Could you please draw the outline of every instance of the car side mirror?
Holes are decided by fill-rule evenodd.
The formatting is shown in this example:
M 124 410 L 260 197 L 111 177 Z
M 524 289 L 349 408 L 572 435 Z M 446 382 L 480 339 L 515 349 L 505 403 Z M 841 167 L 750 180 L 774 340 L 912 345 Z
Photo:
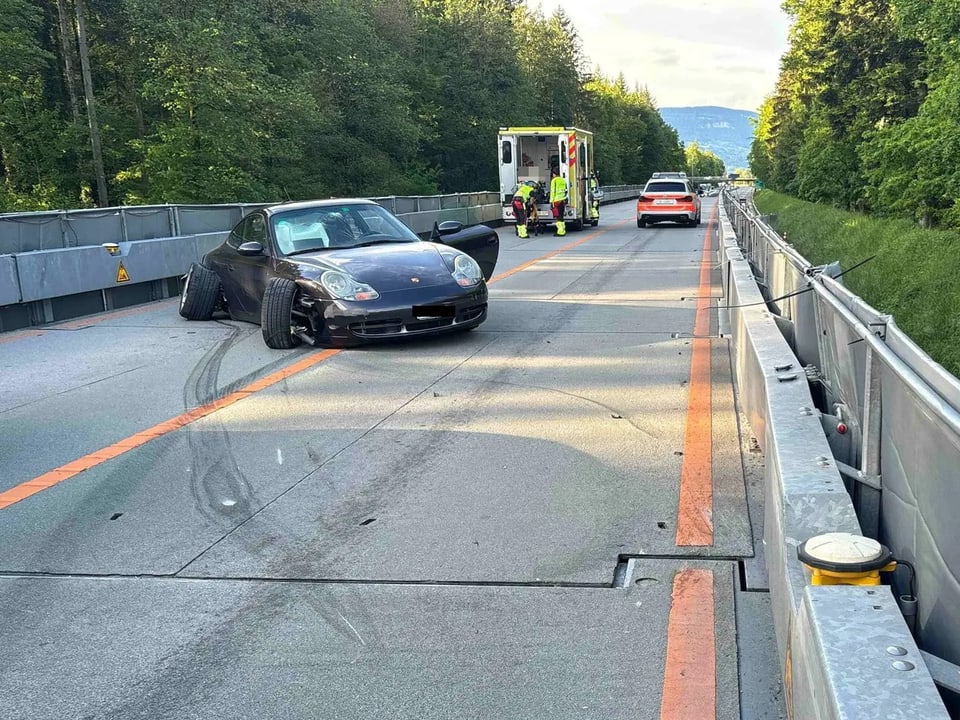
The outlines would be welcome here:
M 441 237 L 458 233 L 463 230 L 463 224 L 457 221 L 452 221 L 435 222 L 431 235 L 431 240 L 435 242 L 443 242 Z
M 454 234 L 462 231 L 463 227 L 462 223 L 455 221 L 443 221 L 437 227 L 440 236 Z
M 246 256 L 255 256 L 264 254 L 264 246 L 260 242 L 252 241 L 241 243 L 237 250 L 239 254 Z

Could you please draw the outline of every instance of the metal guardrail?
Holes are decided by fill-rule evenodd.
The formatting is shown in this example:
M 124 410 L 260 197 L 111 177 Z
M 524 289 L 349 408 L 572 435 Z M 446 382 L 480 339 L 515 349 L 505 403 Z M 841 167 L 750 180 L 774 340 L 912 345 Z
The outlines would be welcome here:
M 253 209 L 263 207 L 264 203 L 238 203 L 214 205 L 160 205 L 0 214 L 0 255 L 98 245 L 104 242 L 125 242 L 228 231 Z M 499 193 L 479 192 L 432 196 L 386 196 L 372 199 L 401 217 L 457 210 L 465 223 L 468 219 L 468 211 L 499 204 Z
M 836 718 L 948 718 L 920 648 L 957 662 L 948 643 L 960 630 L 954 616 L 960 609 L 945 578 L 952 579 L 949 568 L 960 544 L 937 546 L 933 532 L 921 544 L 915 534 L 903 535 L 905 517 L 922 527 L 941 528 L 923 520 L 921 498 L 935 499 L 925 471 L 945 472 L 960 459 L 952 407 L 934 385 L 915 382 L 928 377 L 959 391 L 915 346 L 905 357 L 893 349 L 908 340 L 895 331 L 890 317 L 880 315 L 831 277 L 836 267 L 813 268 L 760 219 L 748 199 L 724 191 L 721 230 L 721 265 L 739 387 L 747 415 L 766 455 L 764 534 L 777 639 L 787 692 L 787 708 L 794 719 L 829 720 Z M 915 640 L 901 607 L 911 611 L 916 605 L 901 600 L 909 591 L 905 585 L 813 587 L 797 555 L 797 545 L 812 536 L 827 532 L 861 533 L 890 544 L 896 556 L 917 565 L 919 607 Z M 960 487 L 956 481 L 940 495 L 948 514 Z M 843 435 L 834 430 L 841 419 L 852 431 Z M 922 567 L 928 584 L 918 584 Z

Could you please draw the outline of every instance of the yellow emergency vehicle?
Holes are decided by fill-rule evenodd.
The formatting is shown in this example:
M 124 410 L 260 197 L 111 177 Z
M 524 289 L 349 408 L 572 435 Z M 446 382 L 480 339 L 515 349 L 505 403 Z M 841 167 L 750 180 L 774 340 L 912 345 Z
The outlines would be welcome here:
M 569 196 L 563 219 L 572 230 L 580 230 L 585 225 L 598 225 L 599 217 L 591 217 L 590 177 L 595 171 L 593 153 L 593 133 L 576 127 L 552 127 L 502 127 L 498 132 L 500 192 L 504 223 L 515 223 L 512 204 L 514 193 L 521 183 L 530 180 L 535 181 L 540 189 L 537 195 L 538 216 L 540 224 L 553 224 L 549 201 L 550 171 L 555 166 L 568 184 Z

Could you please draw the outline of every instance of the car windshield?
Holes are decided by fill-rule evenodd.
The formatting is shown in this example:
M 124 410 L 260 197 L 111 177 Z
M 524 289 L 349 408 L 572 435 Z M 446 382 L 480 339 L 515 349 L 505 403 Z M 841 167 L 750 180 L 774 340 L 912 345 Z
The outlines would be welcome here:
M 279 251 L 285 255 L 290 255 L 336 248 L 346 248 L 385 243 L 404 242 L 419 242 L 419 238 L 397 218 L 378 204 L 343 204 L 290 210 L 273 214 L 270 221 Z
M 645 188 L 644 192 L 660 192 L 681 193 L 686 192 L 686 185 L 682 182 L 650 182 Z

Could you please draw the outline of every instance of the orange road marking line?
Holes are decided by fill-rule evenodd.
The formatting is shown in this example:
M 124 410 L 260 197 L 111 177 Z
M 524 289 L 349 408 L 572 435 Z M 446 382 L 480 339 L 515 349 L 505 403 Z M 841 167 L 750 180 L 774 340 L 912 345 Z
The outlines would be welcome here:
M 276 384 L 341 352 L 337 349 L 328 349 L 308 356 L 284 368 L 251 383 L 236 391 L 202 406 L 187 411 L 177 416 L 99 450 L 95 451 L 0 493 L 0 511 L 5 508 L 149 442 L 231 405 L 252 394 Z M 620 223 L 595 232 L 544 255 L 494 277 L 487 284 L 491 284 L 585 242 L 608 230 L 625 223 Z M 132 308 L 128 311 L 119 310 L 109 317 L 116 317 L 123 314 L 133 314 L 156 308 L 158 303 Z M 39 331 L 26 331 L 31 334 L 43 334 Z M 67 327 L 72 324 L 64 324 L 56 327 Z
M 97 451 L 93 452 L 0 493 L 0 510 L 5 508 L 147 443 L 157 438 L 179 429 L 241 400 L 258 391 L 276 384 L 341 352 L 337 349 L 328 349 L 310 355 L 282 369 L 251 383 L 236 391 L 202 406 L 195 408 Z
M 24 330 L 22 331 L 14 331 L 7 335 L 0 336 L 0 344 L 7 343 L 26 338 L 39 336 L 45 334 L 39 330 Z
M 710 255 L 712 231 L 716 210 L 715 206 L 706 228 L 701 261 L 696 315 L 692 351 L 687 414 L 679 492 L 678 515 L 675 542 L 677 546 L 713 546 L 712 410 L 710 317 L 711 301 L 711 268 Z
M 689 569 L 678 572 L 674 579 L 668 625 L 666 659 L 660 715 L 660 720 L 716 720 L 716 660 L 714 612 L 713 571 L 700 569 Z
M 546 254 L 521 264 L 516 267 L 495 276 L 488 281 L 488 285 L 516 274 L 542 261 L 546 260 L 586 242 L 598 236 L 603 233 L 626 224 L 628 221 L 624 221 L 593 232 L 575 241 L 569 243 Z

